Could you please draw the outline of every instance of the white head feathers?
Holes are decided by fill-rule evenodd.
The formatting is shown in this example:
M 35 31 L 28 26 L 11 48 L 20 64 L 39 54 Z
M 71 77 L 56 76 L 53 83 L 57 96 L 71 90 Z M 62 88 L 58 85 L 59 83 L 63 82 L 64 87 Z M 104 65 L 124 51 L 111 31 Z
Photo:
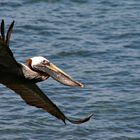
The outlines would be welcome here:
M 44 60 L 49 62 L 50 61 L 45 58 L 41 56 L 36 56 L 38 57 L 33 57 L 31 58 L 32 62 L 31 66 L 32 64 L 32 66 L 34 65 L 41 64 L 39 63 L 43 62 L 43 60 Z

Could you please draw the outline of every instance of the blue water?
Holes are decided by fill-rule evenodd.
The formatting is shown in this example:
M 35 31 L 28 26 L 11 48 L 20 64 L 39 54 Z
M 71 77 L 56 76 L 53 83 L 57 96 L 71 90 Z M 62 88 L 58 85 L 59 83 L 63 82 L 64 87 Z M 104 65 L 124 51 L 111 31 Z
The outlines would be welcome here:
M 86 84 L 84 89 L 73 88 L 64 86 L 51 79 L 38 84 L 41 89 L 55 102 L 66 115 L 77 118 L 83 117 L 93 111 L 94 115 L 89 122 L 81 125 L 74 125 L 69 123 L 65 125 L 59 120 L 39 109 L 26 105 L 21 98 L 2 85 L 0 85 L 0 140 L 86 140 L 136 140 L 140 139 L 140 0 L 52 0 L 26 0 L 22 1 L 16 0 L 0 0 L 0 19 L 5 19 L 7 28 L 12 20 L 15 20 L 14 32 L 11 39 L 10 47 L 18 61 L 23 62 L 28 58 L 35 56 L 44 56 L 78 80 Z

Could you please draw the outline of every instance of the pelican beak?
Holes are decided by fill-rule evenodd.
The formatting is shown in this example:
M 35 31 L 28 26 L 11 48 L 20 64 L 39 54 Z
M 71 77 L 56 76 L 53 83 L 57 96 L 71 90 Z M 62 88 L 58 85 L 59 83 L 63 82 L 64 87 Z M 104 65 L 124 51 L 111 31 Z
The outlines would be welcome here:
M 57 67 L 57 66 L 52 63 L 48 62 L 50 63 L 46 64 L 44 69 L 42 69 L 43 71 L 44 72 L 49 74 L 52 78 L 65 85 L 70 86 L 77 86 L 82 88 L 85 86 L 83 84 L 72 79 L 72 77 L 71 77 L 63 71 Z

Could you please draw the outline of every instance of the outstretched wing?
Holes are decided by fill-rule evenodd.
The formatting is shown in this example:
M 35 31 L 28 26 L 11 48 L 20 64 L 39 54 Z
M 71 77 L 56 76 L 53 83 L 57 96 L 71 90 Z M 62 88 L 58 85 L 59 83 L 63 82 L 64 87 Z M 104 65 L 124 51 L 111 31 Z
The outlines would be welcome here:
M 20 81 L 20 83 L 18 80 L 18 83 L 13 83 L 13 84 L 11 83 L 6 85 L 6 86 L 14 91 L 22 97 L 22 98 L 27 104 L 38 107 L 38 108 L 42 108 L 51 114 L 59 119 L 63 120 L 64 121 L 65 121 L 65 117 L 64 115 L 50 99 L 39 89 L 37 85 L 32 82 L 31 82 L 27 80 L 23 81 L 25 82 Z
M 26 103 L 30 105 L 35 106 L 39 108 L 41 108 L 48 112 L 52 115 L 59 119 L 61 119 L 65 124 L 65 120 L 67 120 L 71 122 L 72 123 L 78 124 L 83 123 L 89 120 L 92 115 L 91 115 L 87 117 L 82 119 L 76 120 L 71 119 L 65 116 L 61 111 L 47 96 L 39 89 L 37 85 L 29 81 L 20 81 L 20 82 L 12 84 L 12 83 L 8 85 L 8 83 L 6 86 L 14 91 L 21 96 Z
M 8 30 L 6 37 L 5 36 L 5 29 L 4 20 L 2 20 L 0 30 L 1 35 L 0 36 L 0 82 L 7 86 L 7 87 L 11 89 L 21 96 L 26 103 L 30 105 L 38 107 L 43 109 L 50 113 L 52 115 L 59 119 L 61 119 L 65 124 L 65 120 L 67 120 L 71 122 L 71 123 L 75 123 L 80 124 L 78 123 L 83 123 L 89 120 L 92 115 L 82 119 L 76 120 L 71 119 L 65 116 L 55 104 L 40 90 L 36 84 L 26 79 L 20 75 L 20 78 L 18 75 L 20 70 L 20 66 L 19 65 L 15 59 L 13 55 L 13 54 L 9 48 L 9 42 L 10 38 L 13 28 L 14 24 L 14 20 L 11 24 Z M 6 79 L 8 78 L 11 79 L 10 82 L 7 82 Z M 10 75 L 10 78 L 9 77 Z
M 9 48 L 9 43 L 12 31 L 13 31 L 14 22 L 14 20 L 11 24 L 7 32 L 6 37 L 5 34 L 5 27 L 4 20 L 1 21 L 0 32 L 0 72 L 7 72 L 7 70 L 9 70 L 8 72 L 14 73 L 18 73 L 16 72 L 19 71 L 18 64 L 15 59 L 12 52 Z

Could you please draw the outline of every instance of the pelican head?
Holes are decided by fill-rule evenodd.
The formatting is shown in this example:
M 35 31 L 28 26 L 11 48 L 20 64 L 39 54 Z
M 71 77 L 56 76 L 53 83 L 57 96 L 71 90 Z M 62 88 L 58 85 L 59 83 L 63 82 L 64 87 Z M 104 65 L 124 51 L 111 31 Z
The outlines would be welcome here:
M 41 56 L 37 56 L 39 57 L 34 57 L 27 59 L 26 64 L 27 62 L 28 67 L 34 71 L 39 72 L 41 72 L 49 75 L 54 79 L 59 82 L 65 85 L 72 86 L 78 86 L 82 88 L 85 86 L 83 84 L 72 79 L 72 77 L 71 77 L 55 65 L 52 63 L 47 59 Z

